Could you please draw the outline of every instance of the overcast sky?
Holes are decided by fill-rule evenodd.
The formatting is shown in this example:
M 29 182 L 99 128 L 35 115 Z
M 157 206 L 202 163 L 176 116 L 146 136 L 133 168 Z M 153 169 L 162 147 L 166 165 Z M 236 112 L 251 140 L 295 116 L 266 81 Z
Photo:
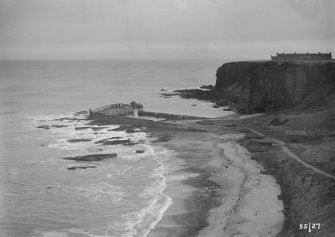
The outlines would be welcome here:
M 277 52 L 320 52 L 335 52 L 335 1 L 331 0 L 0 0 L 0 59 L 9 59 L 98 58 L 262 58 L 268 58 Z

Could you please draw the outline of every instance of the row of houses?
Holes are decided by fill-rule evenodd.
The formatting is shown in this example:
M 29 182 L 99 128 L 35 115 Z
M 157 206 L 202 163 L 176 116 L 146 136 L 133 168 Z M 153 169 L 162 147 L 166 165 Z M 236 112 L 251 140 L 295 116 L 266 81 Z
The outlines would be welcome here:
M 275 56 L 271 56 L 271 60 L 274 61 L 281 61 L 279 62 L 288 61 L 323 61 L 332 60 L 332 56 L 331 52 L 329 53 L 308 53 L 308 51 L 305 55 L 305 53 L 277 53 L 277 55 Z

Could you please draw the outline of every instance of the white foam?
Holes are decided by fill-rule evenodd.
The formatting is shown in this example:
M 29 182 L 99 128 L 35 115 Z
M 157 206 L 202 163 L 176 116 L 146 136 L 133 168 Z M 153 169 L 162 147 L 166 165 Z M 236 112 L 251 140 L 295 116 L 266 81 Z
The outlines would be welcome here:
M 101 126 L 95 125 L 85 125 L 91 121 L 87 120 L 70 120 L 79 117 L 69 114 L 60 114 L 62 115 L 41 116 L 33 118 L 30 122 L 32 126 L 36 129 L 36 127 L 46 125 L 51 129 L 41 130 L 49 137 L 51 142 L 46 147 L 67 151 L 69 155 L 73 156 L 78 155 L 84 155 L 90 153 L 94 153 L 98 154 L 103 153 L 118 153 L 119 157 L 123 157 L 126 159 L 140 158 L 146 155 L 133 154 L 132 147 L 126 147 L 121 144 L 117 145 L 104 145 L 100 143 L 95 143 L 95 142 L 106 139 L 113 140 L 112 137 L 119 137 L 123 140 L 128 140 L 134 143 L 149 143 L 151 139 L 145 132 L 127 133 L 124 131 L 112 131 L 112 129 L 118 128 L 120 125 L 105 125 Z M 68 142 L 74 139 L 85 139 L 88 141 L 74 142 Z M 87 129 L 82 129 L 76 130 L 75 127 L 87 127 Z M 52 127 L 56 125 L 64 126 L 66 127 Z M 60 119 L 65 117 L 69 118 L 61 121 Z
M 130 175 L 132 171 L 136 172 L 146 166 L 133 167 L 130 165 L 122 165 L 119 160 L 128 160 L 125 162 L 136 162 L 140 159 L 153 160 L 157 163 L 157 167 L 150 175 L 155 181 L 143 191 L 140 196 L 143 200 L 147 200 L 146 206 L 138 212 L 132 212 L 122 216 L 122 221 L 114 223 L 107 228 L 113 233 L 123 233 L 123 236 L 146 236 L 156 225 L 172 202 L 171 198 L 167 196 L 163 193 L 167 186 L 165 175 L 166 171 L 163 163 L 171 154 L 164 148 L 157 146 L 154 149 L 150 144 L 151 139 L 145 132 L 127 133 L 124 131 L 107 131 L 119 127 L 118 125 L 110 125 L 98 126 L 85 125 L 90 121 L 65 120 L 61 121 L 58 119 L 63 117 L 74 118 L 70 115 L 60 115 L 58 116 L 47 116 L 35 118 L 34 123 L 35 127 L 43 125 L 51 126 L 48 130 L 41 129 L 40 131 L 48 135 L 51 141 L 48 148 L 66 151 L 67 156 L 86 155 L 90 153 L 100 154 L 101 153 L 117 153 L 119 163 L 116 165 L 108 161 L 102 163 L 97 163 L 95 169 L 88 169 L 78 170 L 78 172 L 87 173 L 100 173 L 107 171 L 106 175 L 107 179 L 117 175 Z M 58 189 L 74 195 L 86 198 L 92 202 L 101 201 L 111 201 L 117 203 L 123 200 L 125 196 L 125 191 L 122 187 L 100 182 L 101 183 L 78 186 L 70 186 L 58 185 Z M 94 143 L 97 141 L 110 138 L 112 137 L 122 137 L 119 139 L 128 139 L 132 142 L 136 143 L 140 141 L 141 143 L 134 146 L 112 145 L 111 146 Z M 91 139 L 90 141 L 80 142 L 67 142 L 71 139 Z M 135 153 L 135 149 L 144 149 L 145 153 Z M 75 127 L 90 127 L 91 128 L 81 130 L 75 130 Z M 63 169 L 75 164 L 69 164 L 69 161 L 64 161 L 66 165 Z M 51 127 L 54 125 L 62 125 L 67 127 Z M 92 128 L 99 128 L 99 130 L 90 129 Z M 85 234 L 91 233 L 91 231 L 85 232 Z
M 167 171 L 166 171 L 162 161 L 166 160 L 169 156 L 169 152 L 164 148 L 164 149 L 157 146 L 156 150 L 151 146 L 145 144 L 147 156 L 149 155 L 153 157 L 156 162 L 158 167 L 148 176 L 156 180 L 143 190 L 143 192 L 139 195 L 145 199 L 148 199 L 146 207 L 137 212 L 133 212 L 126 214 L 122 215 L 122 221 L 114 223 L 108 227 L 111 230 L 118 231 L 122 231 L 123 234 L 119 235 L 124 237 L 139 236 L 143 237 L 147 236 L 149 232 L 153 229 L 160 220 L 165 212 L 172 203 L 172 199 L 164 194 L 164 191 L 167 187 L 165 175 Z
M 89 186 L 77 186 L 79 187 L 63 186 L 61 185 L 56 187 L 65 192 L 70 193 L 77 195 L 82 196 L 94 202 L 99 200 L 100 199 L 106 199 L 110 200 L 114 202 L 120 202 L 123 198 L 125 195 L 123 191 L 122 192 L 123 188 L 119 186 L 111 185 L 110 184 L 101 182 L 102 183 L 87 185 Z
M 180 182 L 187 179 L 196 177 L 200 175 L 201 174 L 196 174 L 196 173 L 194 174 L 184 174 L 169 176 L 168 179 L 167 177 L 168 181 L 172 181 L 174 182 L 178 181 Z

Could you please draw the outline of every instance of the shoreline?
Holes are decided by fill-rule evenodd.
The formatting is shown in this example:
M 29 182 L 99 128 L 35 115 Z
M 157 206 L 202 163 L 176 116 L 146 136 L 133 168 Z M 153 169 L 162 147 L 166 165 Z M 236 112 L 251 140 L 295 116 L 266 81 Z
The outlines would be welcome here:
M 211 215 L 209 217 L 209 226 L 201 231 L 199 236 L 222 236 L 222 227 L 226 236 L 233 236 L 237 234 L 244 236 L 275 236 L 281 231 L 284 218 L 282 213 L 283 207 L 282 203 L 277 197 L 280 193 L 280 189 L 273 177 L 260 174 L 261 167 L 258 163 L 254 162 L 250 159 L 250 153 L 236 142 L 245 136 L 242 134 L 238 134 L 232 135 L 228 134 L 224 136 L 224 142 L 219 145 L 222 149 L 226 157 L 230 162 L 230 167 L 227 168 L 224 173 L 230 184 L 228 188 L 234 191 L 227 194 L 227 190 L 222 190 L 224 194 L 221 206 L 215 209 L 211 210 Z
M 321 225 L 321 229 L 312 231 L 315 236 L 328 236 L 335 231 L 332 222 L 335 218 L 333 214 L 335 210 L 335 181 L 307 167 L 288 156 L 281 147 L 287 143 L 285 131 L 297 130 L 304 126 L 309 126 L 320 133 L 329 126 L 329 120 L 335 113 L 335 109 L 320 111 L 303 111 L 286 110 L 285 113 L 289 121 L 285 125 L 275 126 L 271 125 L 273 119 L 279 116 L 276 112 L 242 116 L 233 115 L 212 119 L 195 119 L 189 120 L 181 119 L 156 122 L 148 120 L 132 120 L 132 125 L 139 123 L 148 128 L 150 135 L 157 138 L 160 144 L 179 153 L 187 152 L 195 154 L 194 158 L 179 156 L 188 163 L 189 168 L 204 175 L 182 184 L 196 189 L 188 191 L 193 195 L 185 198 L 186 203 L 190 201 L 198 204 L 186 210 L 193 215 L 179 215 L 169 218 L 169 208 L 150 236 L 222 236 L 227 231 L 231 234 L 244 233 L 248 236 L 259 236 L 252 227 L 256 224 L 258 230 L 266 236 L 305 236 L 307 232 L 303 229 L 299 229 L 299 224 L 313 221 Z M 221 177 L 217 175 L 219 166 L 232 170 L 231 166 L 222 163 L 226 156 L 217 152 L 216 156 L 221 158 L 221 162 L 211 166 L 209 160 L 203 157 L 199 162 L 197 148 L 211 140 L 211 144 L 218 142 L 228 142 L 224 139 L 220 141 L 219 137 L 228 134 L 245 134 L 245 138 L 233 139 L 236 144 L 249 152 L 249 157 L 245 159 L 250 163 L 254 162 L 253 177 L 261 177 L 256 184 L 247 179 L 242 182 L 242 187 L 248 187 L 247 192 L 237 196 L 239 205 L 235 206 L 234 211 L 240 211 L 243 215 L 237 215 L 229 220 L 232 227 L 227 226 L 221 221 L 225 216 L 223 206 L 225 202 L 223 190 L 227 187 L 219 181 Z M 334 176 L 332 153 L 335 142 L 329 132 L 317 137 L 318 139 L 307 142 L 289 143 L 289 149 L 306 162 L 325 171 Z M 276 218 L 272 219 L 267 217 L 266 209 L 273 209 L 273 204 L 281 207 L 275 213 Z M 266 140 L 271 140 L 276 144 L 269 146 L 252 144 L 259 138 Z M 168 218 L 170 224 L 166 225 L 164 231 L 159 234 L 162 229 L 159 224 Z M 263 206 L 254 201 L 265 200 L 272 204 Z M 271 195 L 258 195 L 264 189 L 270 190 Z M 211 191 L 202 196 L 200 191 L 206 189 Z M 121 122 L 128 123 L 118 118 L 114 118 L 116 123 Z M 252 216 L 252 210 L 258 210 L 256 215 Z M 266 221 L 273 221 L 274 225 L 268 225 Z M 213 189 L 212 181 L 218 186 Z M 184 144 L 184 148 L 180 149 L 180 144 Z M 212 163 L 216 162 L 211 155 Z M 192 145 L 192 141 L 199 143 Z M 213 151 L 213 146 L 208 150 Z
M 214 131 L 211 126 L 221 120 L 221 125 L 246 134 L 246 137 L 238 142 L 251 152 L 251 159 L 257 161 L 263 168 L 261 174 L 272 176 L 280 186 L 281 193 L 278 197 L 284 204 L 285 221 L 278 237 L 295 236 L 305 236 L 309 234 L 316 236 L 332 236 L 335 231 L 335 178 L 335 160 L 333 155 L 335 151 L 335 122 L 334 118 L 335 113 L 331 94 L 325 104 L 316 104 L 307 107 L 301 104 L 278 110 L 271 110 L 264 114 L 236 115 L 219 119 L 215 122 L 211 119 L 206 120 L 207 126 L 207 130 Z M 191 90 L 178 90 L 179 96 L 186 99 L 193 98 L 203 101 L 210 101 L 219 106 L 224 106 L 228 103 L 232 103 L 230 107 L 238 111 L 233 102 L 240 101 L 242 94 L 236 97 L 227 91 L 223 94 L 217 94 L 218 90 L 205 91 L 195 89 Z M 300 227 L 313 224 L 319 226 L 308 229 Z M 264 139 L 262 143 L 255 144 L 256 139 Z M 270 146 L 266 145 L 269 140 L 273 140 Z M 266 112 L 262 109 L 257 112 Z
M 210 124 L 204 124 L 198 123 L 194 120 L 188 120 L 170 121 L 166 123 L 139 120 L 132 122 L 145 125 L 151 137 L 157 137 L 158 145 L 174 151 L 177 155 L 171 159 L 182 160 L 183 168 L 173 171 L 171 175 L 186 175 L 184 179 L 178 184 L 174 181 L 167 182 L 167 187 L 163 192 L 172 199 L 172 203 L 164 213 L 161 219 L 150 232 L 147 236 L 220 236 L 225 233 L 234 233 L 238 232 L 251 233 L 254 225 L 263 226 L 257 233 L 266 233 L 270 236 L 277 236 L 284 220 L 280 215 L 273 219 L 262 208 L 261 203 L 255 204 L 253 200 L 260 200 L 261 192 L 268 190 L 267 200 L 269 200 L 269 206 L 275 205 L 273 216 L 276 212 L 281 213 L 282 209 L 281 201 L 277 197 L 280 191 L 274 179 L 264 178 L 259 178 L 261 169 L 259 164 L 251 160 L 244 148 L 240 147 L 234 151 L 237 145 L 235 133 L 242 134 L 235 128 L 223 128 L 221 122 L 225 120 L 220 119 Z M 247 208 L 253 204 L 252 212 Z M 184 189 L 185 193 L 175 191 Z M 257 215 L 257 221 L 251 220 Z M 226 147 L 221 145 L 227 142 Z M 227 219 L 225 223 L 221 220 Z M 243 220 L 244 224 L 239 223 Z M 117 123 L 121 121 L 116 119 Z

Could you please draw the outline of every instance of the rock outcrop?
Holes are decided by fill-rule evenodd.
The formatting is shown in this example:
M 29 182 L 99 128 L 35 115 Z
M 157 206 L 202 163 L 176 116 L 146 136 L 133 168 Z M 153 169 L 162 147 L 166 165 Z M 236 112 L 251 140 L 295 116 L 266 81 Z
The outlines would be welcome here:
M 71 157 L 64 157 L 63 159 L 67 160 L 80 161 L 101 161 L 107 159 L 116 158 L 117 156 L 116 152 L 111 154 L 95 154 L 79 156 Z
M 241 113 L 250 113 L 272 111 L 298 106 L 302 108 L 309 108 L 328 104 L 335 101 L 335 62 L 289 62 L 256 61 L 236 62 L 227 63 L 217 69 L 216 78 L 215 92 L 221 92 L 228 97 L 240 98 L 236 104 L 237 110 Z
M 96 166 L 73 166 L 66 168 L 69 170 L 83 169 L 87 169 L 96 168 Z

